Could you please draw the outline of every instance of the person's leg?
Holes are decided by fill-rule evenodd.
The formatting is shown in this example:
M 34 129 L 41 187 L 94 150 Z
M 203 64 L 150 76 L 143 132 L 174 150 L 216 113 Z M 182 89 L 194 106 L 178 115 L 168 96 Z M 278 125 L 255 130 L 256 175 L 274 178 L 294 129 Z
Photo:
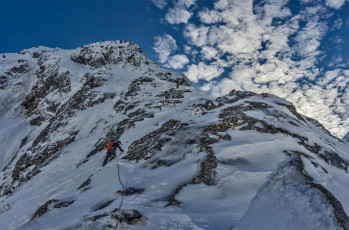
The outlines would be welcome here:
M 110 161 L 116 158 L 116 151 L 112 151 L 114 152 L 111 152 L 110 156 L 110 160 L 108 161 Z
M 107 151 L 103 164 L 104 167 L 106 165 L 109 159 L 110 155 L 109 151 L 108 153 Z

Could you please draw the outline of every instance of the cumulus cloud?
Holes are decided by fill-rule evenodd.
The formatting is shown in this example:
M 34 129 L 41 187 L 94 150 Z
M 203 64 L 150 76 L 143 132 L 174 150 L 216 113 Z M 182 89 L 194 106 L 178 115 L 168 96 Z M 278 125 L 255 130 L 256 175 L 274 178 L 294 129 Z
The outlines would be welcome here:
M 167 0 L 152 0 L 153 4 L 158 7 L 158 8 L 163 9 L 165 8 L 167 4 Z
M 195 4 L 196 0 L 179 0 L 176 2 L 176 6 L 186 6 L 184 7 L 188 8 Z
M 170 24 L 174 24 L 187 23 L 189 19 L 192 15 L 188 10 L 181 8 L 177 7 L 169 10 L 165 16 L 165 18 Z
M 215 96 L 219 96 L 233 90 L 246 90 L 261 93 L 266 92 L 278 95 L 292 102 L 301 113 L 316 119 L 332 132 L 340 137 L 344 136 L 349 130 L 349 61 L 340 52 L 344 40 L 337 36 L 326 40 L 326 44 L 331 47 L 332 56 L 326 57 L 324 50 L 324 39 L 329 31 L 341 29 L 346 22 L 339 15 L 331 12 L 344 6 L 346 0 L 325 0 L 326 5 L 318 1 L 303 0 L 300 8 L 290 10 L 288 1 L 278 0 L 269 1 L 237 0 L 216 0 L 211 8 L 200 8 L 194 13 L 198 16 L 196 21 L 192 20 L 195 7 L 190 8 L 195 4 L 195 0 L 175 0 L 173 9 L 167 12 L 174 15 L 165 19 L 172 24 L 187 23 L 182 31 L 185 39 L 183 46 L 186 56 L 174 55 L 167 52 L 161 52 L 164 66 L 171 68 L 187 68 L 185 73 L 191 81 L 203 83 L 200 90 L 208 91 Z M 326 58 L 328 70 L 322 67 L 319 63 Z M 175 14 L 175 10 L 184 10 Z M 224 72 L 228 77 L 222 78 Z
M 176 41 L 172 36 L 168 34 L 164 34 L 163 36 L 156 36 L 153 48 L 158 57 L 159 62 L 163 64 L 165 66 L 164 67 L 176 69 L 181 69 L 185 67 L 189 62 L 189 60 L 186 55 L 181 54 L 173 55 L 173 52 L 178 48 L 176 44 Z
M 177 49 L 176 40 L 171 36 L 172 35 L 166 34 L 162 36 L 156 36 L 153 48 L 153 50 L 157 53 L 159 60 L 161 63 L 165 63 L 172 52 Z
M 315 56 L 319 54 L 320 54 L 318 49 L 320 45 L 321 41 L 321 40 L 326 33 L 328 29 L 326 23 L 317 21 L 318 20 L 310 20 L 306 25 L 301 31 L 299 31 L 295 39 L 295 41 L 297 41 L 298 54 L 303 56 L 307 56 L 311 55 Z
M 174 24 L 187 23 L 190 18 L 191 18 L 192 14 L 188 9 L 193 5 L 195 4 L 196 0 L 176 0 L 173 8 L 169 9 L 165 16 L 166 21 L 170 23 L 170 24 Z
M 201 62 L 198 64 L 199 65 L 193 64 L 188 67 L 188 71 L 185 73 L 188 78 L 192 81 L 196 83 L 201 79 L 208 81 L 209 81 L 221 75 L 224 71 L 225 70 L 221 67 L 215 64 L 212 64 L 208 65 L 203 62 Z
M 186 74 L 194 83 L 200 80 L 208 81 L 200 88 L 205 91 L 210 91 L 215 97 L 227 93 L 232 89 L 253 91 L 259 93 L 266 92 L 275 94 L 293 102 L 301 113 L 317 119 L 338 136 L 342 136 L 346 134 L 349 127 L 348 71 L 342 68 L 324 72 L 317 64 L 322 54 L 321 48 L 322 40 L 329 30 L 328 20 L 322 20 L 332 16 L 323 5 L 310 2 L 296 14 L 292 14 L 285 1 L 278 0 L 272 1 L 263 1 L 259 4 L 253 6 L 253 1 L 225 0 L 220 0 L 215 2 L 213 10 L 204 9 L 198 12 L 198 16 L 202 24 L 188 23 L 183 33 L 189 44 L 200 49 L 201 60 L 215 60 L 209 65 L 201 61 L 189 65 Z M 216 82 L 212 81 L 224 72 L 225 67 L 230 73 L 230 77 Z M 326 1 L 327 5 L 337 9 L 344 4 L 340 1 Z M 334 22 L 336 28 L 340 28 L 342 23 L 340 18 Z M 334 67 L 341 59 L 339 55 L 333 62 Z
M 184 55 L 176 55 L 169 57 L 169 58 L 164 66 L 170 68 L 177 69 L 181 69 L 185 67 L 189 62 L 189 59 Z
M 222 20 L 222 19 L 218 12 L 216 11 L 210 11 L 207 9 L 204 11 L 200 11 L 198 14 L 199 17 L 201 21 L 202 22 L 207 24 L 211 24 L 216 23 Z
M 209 29 L 209 28 L 205 26 L 201 26 L 197 27 L 193 24 L 188 24 L 184 32 L 184 36 L 188 39 L 189 43 L 194 45 L 197 46 L 203 46 L 207 41 L 207 37 Z
M 202 58 L 206 60 L 211 60 L 213 58 L 218 56 L 218 52 L 215 48 L 207 46 L 203 46 L 205 47 L 202 47 L 201 52 Z
M 345 0 L 326 0 L 326 5 L 330 7 L 338 10 L 339 9 L 345 4 Z

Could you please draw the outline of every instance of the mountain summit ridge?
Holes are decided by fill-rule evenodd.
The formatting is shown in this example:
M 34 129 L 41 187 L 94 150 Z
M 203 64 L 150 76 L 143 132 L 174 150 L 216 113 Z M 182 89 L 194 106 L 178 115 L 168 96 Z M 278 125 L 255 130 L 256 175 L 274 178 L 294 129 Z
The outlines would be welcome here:
M 162 69 L 154 62 L 147 58 L 135 43 L 122 41 L 111 41 L 94 43 L 72 50 L 53 49 L 44 47 L 33 48 L 14 54 L 4 54 L 0 56 L 0 145 L 2 150 L 0 156 L 0 222 L 9 229 L 113 229 L 119 220 L 124 227 L 154 229 L 158 228 L 213 229 L 235 228 L 240 229 L 276 228 L 289 229 L 349 229 L 348 176 L 349 158 L 348 145 L 332 135 L 316 121 L 298 113 L 291 103 L 274 95 L 237 91 L 232 91 L 227 95 L 216 98 L 195 90 L 186 76 L 180 73 Z M 120 156 L 118 162 L 113 161 L 102 167 L 106 141 L 111 140 L 122 140 L 124 152 Z M 119 206 L 121 199 L 125 199 L 120 211 Z M 118 174 L 125 187 L 117 181 Z

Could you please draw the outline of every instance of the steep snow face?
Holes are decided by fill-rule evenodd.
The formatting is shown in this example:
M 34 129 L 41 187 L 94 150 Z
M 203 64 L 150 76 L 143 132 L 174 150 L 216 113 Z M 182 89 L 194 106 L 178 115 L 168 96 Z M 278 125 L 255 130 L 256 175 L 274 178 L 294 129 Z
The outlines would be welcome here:
M 227 229 L 234 226 L 238 229 L 348 229 L 349 196 L 347 192 L 349 181 L 347 170 L 349 165 L 348 145 L 333 137 L 317 122 L 299 114 L 289 102 L 272 95 L 233 91 L 224 97 L 215 99 L 194 89 L 184 75 L 162 69 L 146 57 L 136 44 L 120 41 L 89 44 L 74 50 L 65 50 L 40 47 L 22 51 L 17 54 L 5 54 L 0 56 L 0 168 L 0 223 L 8 229 L 113 229 L 117 226 L 134 229 Z M 121 140 L 124 152 L 105 166 L 101 167 L 105 154 L 105 148 L 107 140 Z
M 343 137 L 343 141 L 348 142 L 349 142 L 349 131 L 346 135 L 346 136 Z

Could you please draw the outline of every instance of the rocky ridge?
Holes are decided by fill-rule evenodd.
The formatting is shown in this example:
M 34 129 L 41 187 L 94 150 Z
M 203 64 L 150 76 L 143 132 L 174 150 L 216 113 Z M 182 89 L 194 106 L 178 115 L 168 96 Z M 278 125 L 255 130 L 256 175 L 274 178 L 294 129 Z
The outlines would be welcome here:
M 17 54 L 4 54 L 0 60 L 0 114 L 2 123 L 11 124 L 3 129 L 13 140 L 13 145 L 3 138 L 0 143 L 5 152 L 1 153 L 0 194 L 0 221 L 10 228 L 38 229 L 42 226 L 80 229 L 89 228 L 112 229 L 118 220 L 126 227 L 153 229 L 155 226 L 169 228 L 230 228 L 232 224 L 242 228 L 248 228 L 252 218 L 256 218 L 254 210 L 260 211 L 262 204 L 272 198 L 269 193 L 286 200 L 295 194 L 307 202 L 304 207 L 311 210 L 303 216 L 319 224 L 323 218 L 326 229 L 348 229 L 349 223 L 347 198 L 345 194 L 348 176 L 349 156 L 347 145 L 331 135 L 317 122 L 298 113 L 292 104 L 273 95 L 234 91 L 223 97 L 214 98 L 196 91 L 184 75 L 162 69 L 146 57 L 139 47 L 132 42 L 113 41 L 90 44 L 71 51 L 41 47 L 22 51 Z M 116 180 L 115 162 L 101 168 L 105 144 L 110 139 L 122 141 L 125 153 L 120 156 L 121 178 L 127 187 L 123 188 Z M 318 198 L 316 203 L 309 202 L 309 193 Z M 289 212 L 299 215 L 300 210 L 283 208 Z M 19 205 L 27 208 L 17 211 L 15 216 L 11 215 Z M 119 207 L 120 198 L 124 199 L 124 207 Z M 275 194 L 279 189 L 284 189 L 285 193 Z M 30 194 L 34 194 L 33 198 L 22 200 Z M 272 216 L 276 213 L 263 212 Z

